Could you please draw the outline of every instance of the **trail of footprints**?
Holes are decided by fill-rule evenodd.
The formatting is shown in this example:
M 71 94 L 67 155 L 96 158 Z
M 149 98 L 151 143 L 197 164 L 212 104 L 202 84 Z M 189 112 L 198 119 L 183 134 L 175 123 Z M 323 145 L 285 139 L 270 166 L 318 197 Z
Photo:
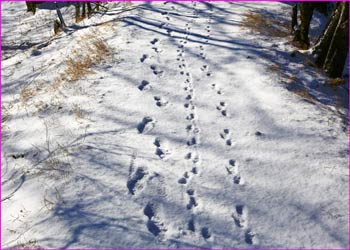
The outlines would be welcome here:
M 185 155 L 185 159 L 189 161 L 191 166 L 190 170 L 184 172 L 178 181 L 179 185 L 187 185 L 193 176 L 198 174 L 200 163 L 200 156 L 198 153 L 198 146 L 200 143 L 200 130 L 197 123 L 196 105 L 193 101 L 194 97 L 194 90 L 192 77 L 187 65 L 185 58 L 185 47 L 188 42 L 188 38 L 191 27 L 187 22 L 185 37 L 181 40 L 177 50 L 177 57 L 179 73 L 185 77 L 184 84 L 185 98 L 184 108 L 188 111 L 185 119 L 187 123 L 186 128 L 188 135 L 187 145 L 190 151 Z M 244 239 L 247 244 L 251 245 L 256 244 L 257 240 L 256 234 L 249 228 L 248 217 L 248 210 L 246 206 L 240 204 L 235 206 L 232 216 L 234 223 L 239 229 L 244 230 Z M 144 209 L 144 214 L 148 219 L 147 224 L 147 228 L 156 238 L 163 239 L 167 229 L 158 215 L 158 208 L 156 204 L 148 202 Z M 139 192 L 144 188 L 149 173 L 144 167 L 138 167 L 135 172 L 130 174 L 127 185 L 130 194 L 134 195 Z M 188 199 L 186 208 L 192 212 L 191 217 L 187 225 L 189 231 L 196 232 L 196 216 L 193 211 L 199 204 L 197 199 L 195 190 L 189 187 L 186 191 Z M 231 178 L 234 185 L 244 185 L 244 180 L 240 174 L 238 164 L 235 160 L 231 159 L 226 167 L 227 174 Z M 157 137 L 154 142 L 156 149 L 155 154 L 162 159 L 170 153 L 166 142 Z M 146 133 L 152 130 L 156 122 L 154 118 L 146 116 L 138 126 L 139 133 Z M 233 143 L 230 130 L 226 128 L 220 133 L 220 137 L 224 140 L 226 146 L 231 147 Z M 228 117 L 227 107 L 226 102 L 220 101 L 216 108 L 223 117 Z M 165 107 L 169 102 L 160 96 L 154 96 L 155 104 L 159 107 Z M 206 240 L 211 237 L 211 230 L 207 227 L 201 227 L 200 232 L 201 236 Z M 156 76 L 163 76 L 163 71 L 156 65 L 153 64 L 149 67 Z M 210 27 L 212 14 L 210 14 L 206 28 L 207 36 L 205 40 L 206 45 L 209 41 L 211 29 Z M 150 84 L 147 80 L 143 80 L 138 87 L 141 92 L 150 88 Z M 208 65 L 204 63 L 200 69 L 208 77 L 212 76 Z M 154 46 L 151 48 L 157 53 L 163 52 L 156 46 L 159 40 L 155 38 L 149 43 Z M 199 56 L 206 61 L 205 49 L 203 45 L 199 45 Z M 214 83 L 211 86 L 218 96 L 223 94 L 223 90 Z M 139 62 L 144 63 L 149 57 L 149 55 L 143 54 Z M 169 12 L 162 12 L 166 19 L 170 21 Z M 160 28 L 167 25 L 163 22 L 160 26 Z M 194 7 L 194 14 L 198 15 L 197 11 Z M 168 30 L 169 36 L 172 30 Z M 191 3 L 195 6 L 197 3 Z

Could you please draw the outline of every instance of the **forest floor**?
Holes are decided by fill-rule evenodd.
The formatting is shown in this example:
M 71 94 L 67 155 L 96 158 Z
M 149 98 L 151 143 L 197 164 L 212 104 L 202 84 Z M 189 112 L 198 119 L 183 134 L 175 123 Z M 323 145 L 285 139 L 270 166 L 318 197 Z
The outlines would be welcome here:
M 288 35 L 290 4 L 274 2 L 244 3 L 156 2 L 124 4 L 109 3 L 109 9 L 73 25 L 74 6 L 62 8 L 68 26 L 65 32 L 52 37 L 52 23 L 56 12 L 42 6 L 34 16 L 26 11 L 24 2 L 2 2 L 2 34 L 3 38 L 2 87 L 2 247 L 59 247 L 225 247 L 346 248 L 348 244 L 348 138 L 347 129 L 348 95 L 346 85 L 331 86 L 331 81 L 319 70 L 314 68 L 303 53 L 295 52 Z M 313 38 L 321 31 L 322 18 L 318 13 L 311 26 Z

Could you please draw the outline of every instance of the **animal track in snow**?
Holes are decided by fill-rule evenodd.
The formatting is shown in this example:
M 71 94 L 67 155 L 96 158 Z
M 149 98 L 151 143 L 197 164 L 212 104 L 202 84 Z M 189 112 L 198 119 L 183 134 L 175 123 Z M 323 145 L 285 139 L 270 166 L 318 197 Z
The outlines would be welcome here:
M 234 184 L 242 185 L 244 184 L 244 180 L 241 176 L 239 172 L 238 165 L 238 164 L 235 160 L 231 159 L 230 161 L 229 159 L 229 165 L 226 169 L 229 175 L 233 175 L 233 180 Z
M 139 123 L 137 128 L 140 134 L 141 133 L 145 133 L 149 132 L 154 128 L 155 124 L 155 122 L 156 122 L 154 118 L 150 117 L 144 117 L 141 123 Z
M 154 74 L 157 75 L 164 73 L 164 71 L 160 70 L 158 66 L 154 65 L 151 65 L 150 67 Z
M 152 47 L 152 48 L 156 53 L 160 53 L 164 50 L 157 48 L 159 47 Z
M 162 139 L 158 137 L 156 138 L 155 139 L 154 144 L 157 148 L 156 149 L 156 155 L 160 157 L 161 159 L 165 158 L 165 156 L 170 154 L 169 145 L 168 141 L 164 140 L 166 139 Z
M 257 244 L 257 240 L 256 233 L 255 234 L 252 230 L 248 229 L 245 233 L 245 242 L 250 245 Z
M 239 173 L 237 174 L 233 177 L 233 180 L 234 184 L 243 185 L 244 184 L 244 180 L 240 175 Z
M 156 38 L 154 38 L 150 43 L 154 45 L 155 44 L 160 40 Z
M 156 206 L 152 203 L 149 202 L 144 209 L 144 215 L 148 217 L 147 228 L 154 236 L 163 238 L 164 231 L 165 232 L 167 231 L 166 227 L 165 227 L 163 222 L 161 222 L 159 218 L 157 216 Z
M 211 233 L 208 227 L 203 227 L 201 230 L 201 234 L 204 239 L 209 239 L 211 237 Z
M 191 232 L 195 232 L 195 221 L 193 217 L 189 220 L 188 225 L 188 230 L 193 231 Z
M 228 117 L 228 114 L 226 108 L 226 103 L 223 101 L 222 100 L 219 104 L 218 106 L 217 104 L 217 110 L 219 110 L 222 115 L 226 117 L 227 115 Z
M 140 167 L 139 167 L 130 179 L 128 180 L 127 185 L 129 191 L 133 196 L 137 190 L 138 191 L 142 189 L 144 185 L 144 177 L 149 174 L 148 173 L 144 168 Z
M 187 205 L 187 209 L 189 209 L 189 210 L 193 208 L 193 207 L 197 207 L 198 205 L 198 204 L 195 197 L 194 196 L 195 191 L 193 189 L 189 189 L 188 188 L 187 193 L 189 196 L 189 203 Z
M 167 105 L 168 103 L 168 101 L 163 98 L 158 96 L 154 96 L 154 100 L 156 101 L 156 105 L 159 107 L 163 107 Z
M 147 81 L 145 80 L 144 79 L 138 87 L 138 89 L 142 91 L 148 89 L 149 88 L 149 84 L 151 84 Z
M 188 172 L 187 171 L 183 174 L 183 178 L 182 176 L 178 181 L 178 183 L 183 184 L 187 184 L 187 179 L 191 178 L 190 177 Z
M 225 129 L 224 128 L 223 133 L 220 133 L 220 137 L 225 140 L 225 144 L 228 146 L 232 146 L 233 143 L 231 137 L 230 138 L 231 133 L 230 133 L 229 129 Z
M 233 218 L 236 225 L 237 226 L 241 228 L 247 228 L 248 224 L 248 211 L 246 207 L 242 205 L 237 205 L 235 208 L 235 210 L 232 215 L 232 219 Z
M 195 119 L 195 114 L 194 113 L 190 113 L 190 114 L 186 116 L 187 121 L 188 120 L 192 120 Z
M 190 138 L 187 142 L 187 145 L 190 146 L 197 145 L 199 143 L 197 138 L 195 137 Z
M 201 68 L 202 71 L 204 71 L 208 70 L 209 67 L 207 65 L 203 65 Z
M 235 175 L 238 174 L 238 164 L 235 160 L 231 159 L 230 161 L 229 159 L 229 165 L 230 166 L 226 167 L 226 169 L 228 173 L 228 174 L 232 175 L 231 174 Z
M 143 55 L 140 59 L 141 62 L 143 63 L 148 57 L 148 55 L 147 54 L 143 54 Z

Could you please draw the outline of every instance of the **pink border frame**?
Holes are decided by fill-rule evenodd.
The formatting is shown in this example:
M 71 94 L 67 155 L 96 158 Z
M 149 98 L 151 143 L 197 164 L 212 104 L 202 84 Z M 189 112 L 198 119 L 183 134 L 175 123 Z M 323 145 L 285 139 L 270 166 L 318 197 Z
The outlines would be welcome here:
M 168 2 L 341 2 L 339 1 L 333 0 L 329 1 L 325 0 L 308 0 L 310 1 L 302 0 L 292 0 L 288 1 L 284 0 L 279 1 L 275 0 L 231 0 L 212 0 L 208 1 L 204 0 L 177 0 Z M 348 248 L 346 249 L 350 249 L 350 184 L 350 157 L 349 153 L 350 139 L 350 121 L 349 123 L 350 113 L 348 109 Z M 25 2 L 25 0 L 0 0 L 0 45 L 2 45 L 2 6 L 2 2 Z M 0 97 L 1 109 L 0 116 L 0 120 L 2 120 L 2 55 L 2 46 L 0 48 L 1 57 L 0 62 L 0 90 L 1 92 Z M 258 249 L 267 250 L 269 249 L 274 250 L 297 249 L 302 249 L 300 248 L 210 248 L 213 249 Z M 100 2 L 163 2 L 166 0 L 133 0 L 129 1 L 125 0 L 117 1 L 111 1 L 103 0 Z M 2 201 L 0 201 L 0 242 L 2 243 Z M 321 249 L 325 249 L 339 250 L 345 248 L 301 248 L 306 250 Z M 0 152 L 2 152 L 2 125 L 1 123 L 0 132 L 0 137 L 1 141 L 0 148 Z M 0 162 L 1 166 L 0 171 L 0 178 L 2 184 L 2 158 L 0 156 Z M 97 248 L 67 248 L 72 250 L 95 249 Z M 202 249 L 200 248 L 162 248 L 165 249 Z M 134 248 L 98 248 L 101 249 L 136 249 Z M 2 198 L 2 185 L 1 183 L 0 188 L 0 198 Z M 147 249 L 152 250 L 161 248 L 136 248 L 139 249 Z M 57 0 L 56 2 L 66 2 L 65 0 Z M 41 0 L 32 0 L 32 2 L 37 2 Z M 349 2 L 350 0 L 343 0 L 342 2 Z M 348 97 L 348 104 L 350 107 L 350 100 Z M 82 0 L 74 0 L 80 2 L 85 2 Z M 54 2 L 56 1 L 51 0 L 46 1 L 49 2 Z M 350 65 L 347 71 L 350 72 Z M 348 80 L 350 80 L 350 76 L 348 76 Z M 2 249 L 2 244 L 1 246 L 0 244 L 0 249 Z M 350 37 L 349 39 L 349 46 L 350 44 Z M 31 249 L 29 248 L 22 248 L 25 249 Z M 350 54 L 348 52 L 348 57 Z M 350 52 L 350 45 L 349 50 Z

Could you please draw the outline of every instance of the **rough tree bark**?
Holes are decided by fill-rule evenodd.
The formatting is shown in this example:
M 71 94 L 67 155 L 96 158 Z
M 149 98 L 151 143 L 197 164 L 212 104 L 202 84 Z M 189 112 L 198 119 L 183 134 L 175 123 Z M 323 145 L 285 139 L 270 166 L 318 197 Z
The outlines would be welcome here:
M 295 33 L 297 26 L 298 28 L 297 12 L 297 4 L 294 4 L 292 8 L 292 16 L 291 14 L 292 18 L 291 29 L 291 33 L 294 34 L 294 31 Z
M 84 1 L 82 4 L 82 18 L 85 18 L 86 16 L 86 4 Z
M 329 20 L 328 24 L 322 33 L 319 37 L 317 42 L 313 48 L 315 57 L 315 64 L 319 67 L 323 68 L 325 62 L 329 47 L 338 25 L 341 14 L 341 7 L 339 2 L 334 10 L 330 20 Z
M 298 41 L 301 43 L 301 47 L 308 49 L 310 44 L 309 39 L 309 33 L 310 23 L 312 18 L 314 7 L 314 3 L 308 2 L 301 2 L 300 5 L 300 13 L 301 23 L 300 32 L 300 36 Z
M 88 2 L 87 3 L 88 17 L 90 17 L 92 13 L 92 9 L 91 4 L 92 3 Z
M 342 76 L 343 69 L 346 62 L 346 58 L 348 53 L 348 31 L 349 19 L 348 21 L 349 15 L 349 2 L 341 2 L 338 8 L 339 8 L 340 16 L 334 33 L 329 46 L 323 67 L 325 71 L 329 76 L 334 78 Z
M 75 2 L 75 21 L 77 22 L 79 21 L 81 17 L 80 12 L 80 2 Z
M 37 3 L 33 2 L 26 1 L 27 11 L 28 12 L 32 12 L 33 14 L 34 15 L 36 11 L 36 4 Z

